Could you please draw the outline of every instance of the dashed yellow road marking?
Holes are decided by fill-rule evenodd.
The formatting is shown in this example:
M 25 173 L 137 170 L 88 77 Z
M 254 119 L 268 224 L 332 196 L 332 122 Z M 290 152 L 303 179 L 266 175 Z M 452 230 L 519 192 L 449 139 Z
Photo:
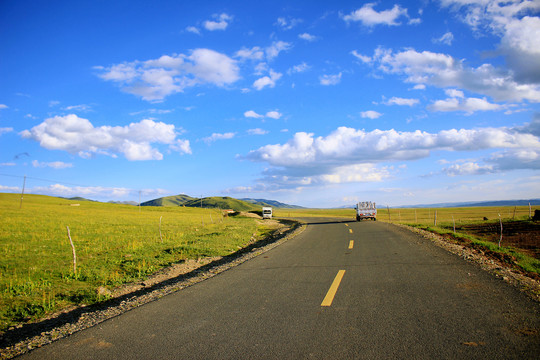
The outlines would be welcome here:
M 344 225 L 348 227 L 350 225 L 346 224 Z
M 353 249 L 354 244 L 354 240 L 350 240 L 348 249 Z
M 350 228 L 349 231 L 352 235 L 353 231 L 352 228 L 351 230 Z
M 321 306 L 331 306 L 332 303 L 339 286 L 342 279 L 345 273 L 345 270 L 339 270 L 337 275 L 336 276 L 327 293 L 321 304 Z

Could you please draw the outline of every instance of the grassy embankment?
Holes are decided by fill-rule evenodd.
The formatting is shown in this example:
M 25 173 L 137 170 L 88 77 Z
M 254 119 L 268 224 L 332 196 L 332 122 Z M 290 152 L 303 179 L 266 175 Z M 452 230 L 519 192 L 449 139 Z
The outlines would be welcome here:
M 540 225 L 529 220 L 529 206 L 506 206 L 504 207 L 463 207 L 441 208 L 398 208 L 378 209 L 378 221 L 404 224 L 443 235 L 447 240 L 472 246 L 482 251 L 503 254 L 501 258 L 513 263 L 523 270 L 536 274 L 540 274 L 540 261 L 538 254 L 540 231 Z M 275 212 L 276 216 L 293 217 L 333 216 L 354 219 L 356 212 L 352 209 L 303 209 L 299 210 L 277 209 Z M 500 248 L 497 244 L 500 237 L 500 230 L 499 213 L 501 217 L 503 228 L 503 237 Z M 518 234 L 514 233 L 517 226 L 524 234 Z M 532 206 L 531 215 L 533 215 L 538 206 Z M 528 241 L 523 239 L 528 232 Z
M 254 219 L 238 217 L 223 218 L 219 210 L 211 209 L 172 207 L 141 207 L 100 203 L 88 201 L 73 201 L 37 195 L 25 195 L 21 210 L 19 194 L 0 194 L 0 332 L 19 322 L 37 318 L 70 305 L 90 304 L 106 299 L 96 291 L 101 286 L 111 289 L 119 285 L 140 279 L 168 265 L 188 259 L 227 255 L 248 244 L 254 234 L 260 239 L 270 230 L 260 226 Z M 72 250 L 65 227 L 69 227 L 76 252 L 76 273 L 73 268 Z

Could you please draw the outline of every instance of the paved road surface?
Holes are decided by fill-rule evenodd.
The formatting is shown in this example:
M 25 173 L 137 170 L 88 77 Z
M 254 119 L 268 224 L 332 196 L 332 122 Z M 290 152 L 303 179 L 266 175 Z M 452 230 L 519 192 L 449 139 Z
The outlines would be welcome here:
M 258 257 L 208 280 L 128 312 L 121 316 L 24 355 L 24 359 L 351 359 L 496 359 L 500 358 L 533 359 L 540 355 L 540 306 L 500 280 L 413 234 L 384 223 L 368 221 L 360 222 L 326 219 L 311 219 L 307 229 L 297 237 Z

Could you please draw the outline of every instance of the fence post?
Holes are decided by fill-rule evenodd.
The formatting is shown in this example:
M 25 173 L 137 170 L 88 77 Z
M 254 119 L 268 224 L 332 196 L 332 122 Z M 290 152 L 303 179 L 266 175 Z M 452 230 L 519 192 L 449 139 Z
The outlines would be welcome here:
M 76 255 L 75 248 L 70 235 L 70 230 L 68 226 L 66 226 L 67 228 L 67 232 L 70 243 L 72 248 L 73 262 L 73 271 L 75 275 L 76 273 Z
M 500 237 L 498 245 L 499 249 L 500 248 L 503 235 L 503 230 L 502 219 L 500 214 L 497 215 L 499 215 L 500 225 Z
M 453 232 L 455 235 L 455 222 L 454 217 L 452 214 L 453 226 Z
M 437 226 L 437 210 L 435 210 L 434 219 L 434 226 Z
M 160 216 L 159 229 L 159 231 L 161 243 L 163 243 L 162 233 L 161 229 L 162 223 L 162 216 Z

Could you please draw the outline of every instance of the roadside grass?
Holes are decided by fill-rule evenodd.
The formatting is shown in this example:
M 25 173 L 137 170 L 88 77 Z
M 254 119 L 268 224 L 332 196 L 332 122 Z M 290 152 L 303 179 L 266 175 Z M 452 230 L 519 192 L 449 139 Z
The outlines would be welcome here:
M 247 245 L 254 236 L 257 240 L 272 231 L 263 227 L 253 218 L 235 217 L 223 218 L 220 212 L 214 209 L 171 207 L 139 207 L 128 205 L 108 204 L 89 201 L 76 201 L 37 195 L 25 195 L 21 210 L 19 194 L 0 194 L 0 333 L 15 324 L 40 318 L 47 314 L 72 305 L 92 304 L 107 299 L 106 292 L 98 292 L 99 287 L 111 289 L 122 284 L 138 280 L 166 266 L 190 259 L 228 255 Z M 72 251 L 65 227 L 69 227 L 76 252 L 76 271 L 74 273 Z

